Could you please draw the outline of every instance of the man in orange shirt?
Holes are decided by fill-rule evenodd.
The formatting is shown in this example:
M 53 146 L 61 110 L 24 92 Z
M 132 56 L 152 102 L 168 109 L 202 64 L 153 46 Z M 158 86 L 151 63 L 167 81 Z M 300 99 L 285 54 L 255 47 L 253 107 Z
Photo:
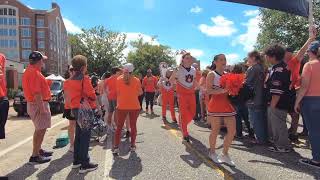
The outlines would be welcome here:
M 297 54 L 294 54 L 294 49 L 290 48 L 287 48 L 284 60 L 286 63 L 288 67 L 291 72 L 291 77 L 290 94 L 289 111 L 288 111 L 292 119 L 291 126 L 289 129 L 289 138 L 292 140 L 297 140 L 297 131 L 299 120 L 299 114 L 294 111 L 294 105 L 296 98 L 296 91 L 299 90 L 301 82 L 300 71 L 300 66 L 309 45 L 315 40 L 316 36 L 316 29 L 313 27 L 311 27 L 310 30 L 311 31 L 310 36 L 306 43 L 303 46 L 298 52 Z M 304 125 L 304 127 L 303 132 L 300 134 L 304 135 L 307 135 L 307 130 Z
M 145 90 L 146 108 L 146 114 L 149 114 L 149 104 L 150 106 L 152 116 L 154 113 L 153 109 L 155 93 L 156 92 L 157 82 L 158 81 L 157 77 L 153 76 L 152 74 L 152 70 L 150 69 L 147 70 L 147 74 L 146 76 L 143 80 L 143 84 L 142 85 L 144 90 Z
M 43 60 L 48 58 L 37 51 L 35 51 L 30 54 L 29 59 L 29 65 L 23 75 L 22 80 L 22 85 L 24 93 L 27 103 L 27 111 L 34 125 L 35 129 L 33 137 L 33 150 L 32 155 L 29 160 L 29 163 L 34 164 L 39 164 L 49 162 L 51 159 L 48 157 L 52 156 L 52 152 L 48 152 L 41 149 L 41 147 L 46 130 L 46 129 L 51 127 L 51 115 L 50 108 L 48 103 L 51 98 L 51 94 L 50 89 L 47 82 L 45 78 L 41 73 L 41 69 L 44 63 Z
M 116 67 L 112 68 L 112 76 L 106 79 L 105 82 L 105 86 L 107 90 L 107 95 L 109 103 L 108 111 L 109 111 L 107 120 L 107 124 L 110 128 L 112 124 L 112 122 L 111 124 L 113 115 L 114 117 L 115 122 L 117 119 L 116 113 L 114 113 L 116 109 L 117 105 L 117 101 L 116 86 L 117 78 L 122 74 L 122 70 L 120 68 Z
M 9 104 L 7 96 L 6 80 L 5 73 L 6 75 L 5 67 L 5 63 L 6 59 L 4 55 L 0 53 L 0 139 L 5 139 L 5 125 L 7 120 L 9 107 Z

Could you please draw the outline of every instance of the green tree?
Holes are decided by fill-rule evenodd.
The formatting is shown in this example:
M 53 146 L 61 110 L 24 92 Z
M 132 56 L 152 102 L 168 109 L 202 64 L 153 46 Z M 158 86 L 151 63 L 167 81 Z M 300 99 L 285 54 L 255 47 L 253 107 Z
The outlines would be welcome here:
M 296 50 L 299 50 L 307 40 L 309 35 L 308 27 L 308 20 L 307 18 L 290 14 L 274 10 L 264 9 L 260 9 L 261 18 L 260 29 L 261 27 L 261 32 L 258 36 L 256 47 L 261 50 L 273 43 L 281 43 L 286 46 L 292 47 Z M 320 3 L 314 2 L 314 12 L 315 22 L 318 27 L 318 33 L 320 29 L 319 27 L 320 21 Z
M 101 76 L 105 71 L 110 71 L 113 66 L 119 66 L 121 63 L 121 61 L 124 57 L 123 50 L 127 47 L 125 41 L 127 35 L 107 30 L 104 26 L 98 26 L 90 29 L 82 29 L 83 33 L 69 36 L 69 43 L 71 47 L 71 52 L 72 56 L 78 54 L 82 54 L 88 58 L 88 69 L 89 73 L 96 73 Z
M 143 38 L 141 38 L 136 41 L 131 42 L 131 46 L 133 47 L 134 51 L 129 52 L 127 59 L 128 62 L 132 63 L 135 67 L 135 73 L 145 75 L 148 68 L 149 69 L 150 68 L 153 72 L 153 74 L 158 75 L 160 74 L 159 69 L 159 65 L 161 62 L 165 62 L 169 65 L 174 65 L 176 64 L 175 60 L 175 56 L 170 47 L 162 45 L 152 45 L 151 43 L 145 42 L 144 43 Z

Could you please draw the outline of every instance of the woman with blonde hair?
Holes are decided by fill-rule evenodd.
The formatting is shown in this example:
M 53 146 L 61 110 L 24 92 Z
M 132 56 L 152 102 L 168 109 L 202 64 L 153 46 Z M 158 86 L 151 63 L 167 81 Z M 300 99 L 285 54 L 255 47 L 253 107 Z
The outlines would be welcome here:
M 130 134 L 131 140 L 131 150 L 133 153 L 136 149 L 137 121 L 140 112 L 141 106 L 140 107 L 139 97 L 142 93 L 141 83 L 139 79 L 133 76 L 132 73 L 135 67 L 130 63 L 128 63 L 123 66 L 123 74 L 118 78 L 116 83 L 117 103 L 116 111 L 118 119 L 117 122 L 117 128 L 115 134 L 114 141 L 113 154 L 118 156 L 119 152 L 120 137 L 123 126 L 127 116 L 129 116 L 130 126 L 131 130 Z

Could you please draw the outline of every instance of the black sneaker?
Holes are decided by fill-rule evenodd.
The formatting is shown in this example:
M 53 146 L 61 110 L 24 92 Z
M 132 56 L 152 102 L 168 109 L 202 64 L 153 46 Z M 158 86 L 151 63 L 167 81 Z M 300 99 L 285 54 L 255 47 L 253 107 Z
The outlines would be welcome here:
M 118 147 L 114 147 L 112 151 L 112 152 L 114 156 L 118 156 L 119 155 L 119 151 L 120 152 Z
M 129 138 L 130 136 L 130 131 L 126 131 L 125 138 Z
M 39 152 L 40 156 L 47 157 L 49 157 L 53 155 L 53 152 L 49 151 L 46 151 L 42 149 L 40 149 Z
M 51 159 L 51 158 L 40 156 L 33 157 L 31 156 L 28 163 L 31 164 L 41 164 L 46 163 L 52 160 Z
M 190 137 L 189 136 L 185 136 L 184 138 L 183 136 L 183 141 L 186 142 L 188 142 L 189 143 L 190 141 Z
M 89 164 L 83 166 L 83 164 L 80 168 L 79 173 L 81 174 L 96 170 L 98 168 L 98 164 L 89 163 Z

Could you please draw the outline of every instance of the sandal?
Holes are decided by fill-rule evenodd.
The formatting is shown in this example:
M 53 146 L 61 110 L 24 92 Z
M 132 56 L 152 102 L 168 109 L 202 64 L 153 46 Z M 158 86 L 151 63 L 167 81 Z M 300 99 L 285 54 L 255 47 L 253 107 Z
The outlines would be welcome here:
M 299 162 L 308 166 L 310 166 L 314 168 L 320 169 L 320 162 L 317 163 L 310 159 L 300 159 Z

